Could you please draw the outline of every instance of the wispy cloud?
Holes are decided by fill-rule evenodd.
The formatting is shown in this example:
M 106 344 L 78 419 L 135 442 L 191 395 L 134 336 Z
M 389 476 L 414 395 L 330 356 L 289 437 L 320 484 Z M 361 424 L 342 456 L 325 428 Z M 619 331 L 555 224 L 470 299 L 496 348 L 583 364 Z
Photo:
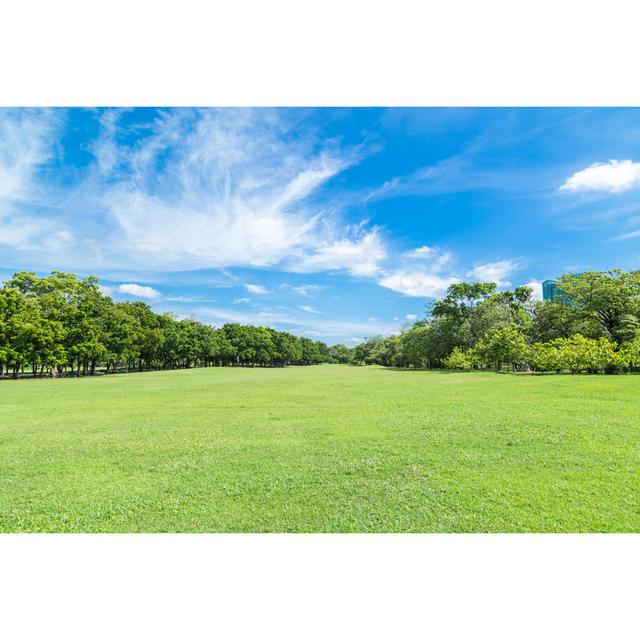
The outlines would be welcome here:
M 625 240 L 635 238 L 640 236 L 640 229 L 636 229 L 613 237 L 611 240 Z
M 402 255 L 409 259 L 393 270 L 387 272 L 377 281 L 379 285 L 406 295 L 416 297 L 434 297 L 443 294 L 449 285 L 459 280 L 454 271 L 449 268 L 453 258 L 450 252 L 430 247 L 419 247 Z M 421 258 L 417 264 L 415 258 Z
M 325 183 L 358 160 L 358 151 L 333 146 L 318 150 L 303 136 L 293 136 L 289 124 L 274 110 L 181 110 L 164 113 L 154 124 L 152 133 L 132 147 L 113 147 L 113 136 L 107 136 L 96 152 L 101 167 L 125 166 L 126 170 L 111 174 L 103 189 L 108 216 L 116 223 L 116 232 L 127 251 L 142 263 L 151 262 L 168 269 L 239 266 L 262 267 L 286 264 L 291 269 L 325 268 L 327 244 L 345 242 L 338 213 L 312 200 Z M 112 119 L 106 126 L 114 127 Z
M 437 250 L 435 248 L 424 245 L 423 246 L 404 252 L 403 255 L 404 257 L 416 259 L 427 259 L 431 257 Z
M 474 150 L 469 150 L 458 155 L 444 159 L 437 163 L 416 170 L 406 175 L 393 177 L 379 186 L 369 190 L 364 196 L 365 201 L 373 201 L 412 195 L 420 195 L 425 196 L 479 190 L 521 191 L 528 192 L 541 190 L 545 182 L 539 178 L 535 179 L 529 171 L 503 167 L 487 168 L 474 161 Z
M 360 228 L 351 231 L 351 237 L 320 243 L 312 253 L 294 259 L 292 266 L 295 270 L 308 272 L 345 270 L 355 276 L 372 276 L 379 272 L 381 262 L 388 256 L 380 231 L 375 228 L 369 231 L 364 231 Z
M 248 283 L 243 286 L 250 293 L 258 295 L 264 295 L 269 293 L 268 289 L 262 285 Z
M 51 159 L 54 152 L 55 132 L 61 124 L 60 114 L 54 110 L 22 109 L 0 109 L 0 201 L 35 201 L 40 193 L 40 189 L 35 179 L 39 168 Z
M 308 313 L 319 314 L 321 313 L 309 305 L 299 305 L 299 308 L 304 311 Z
M 375 322 L 363 322 L 339 320 L 312 314 L 306 314 L 302 317 L 298 317 L 295 313 L 287 312 L 280 313 L 271 311 L 251 312 L 242 312 L 223 308 L 204 307 L 194 309 L 194 315 L 202 320 L 218 325 L 227 322 L 235 322 L 278 327 L 294 327 L 304 334 L 329 337 L 338 337 L 357 334 L 362 336 L 381 335 L 389 335 L 399 332 L 399 323 Z
M 289 289 L 295 293 L 307 297 L 315 297 L 311 294 L 317 294 L 324 290 L 326 287 L 322 285 L 304 284 L 296 286 L 292 286 L 288 284 L 284 284 L 280 287 L 284 289 Z
M 65 222 L 36 214 L 38 208 L 46 202 L 44 190 L 38 178 L 42 169 L 54 156 L 55 144 L 63 119 L 59 111 L 44 109 L 0 109 L 0 245 L 8 246 L 16 250 L 29 251 L 36 253 L 53 252 L 66 247 L 72 239 L 72 235 Z
M 473 280 L 483 282 L 491 282 L 495 283 L 499 286 L 510 286 L 511 282 L 507 279 L 513 272 L 518 270 L 521 266 L 519 262 L 514 260 L 501 260 L 499 261 L 479 264 L 474 267 L 467 273 L 467 277 Z

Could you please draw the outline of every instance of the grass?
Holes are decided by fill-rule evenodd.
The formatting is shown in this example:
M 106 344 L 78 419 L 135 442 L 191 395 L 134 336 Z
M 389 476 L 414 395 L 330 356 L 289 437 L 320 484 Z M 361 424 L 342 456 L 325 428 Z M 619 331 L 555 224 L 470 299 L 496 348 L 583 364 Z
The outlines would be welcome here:
M 636 376 L 531 376 L 393 370 L 327 366 L 280 369 L 205 369 L 72 379 L 0 382 L 0 532 L 640 532 L 640 379 Z

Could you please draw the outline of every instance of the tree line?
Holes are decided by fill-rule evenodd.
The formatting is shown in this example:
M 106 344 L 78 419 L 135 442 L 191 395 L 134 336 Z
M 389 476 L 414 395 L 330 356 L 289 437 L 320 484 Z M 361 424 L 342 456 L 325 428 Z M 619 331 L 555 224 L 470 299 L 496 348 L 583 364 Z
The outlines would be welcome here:
M 552 300 L 539 301 L 533 298 L 533 291 L 527 287 L 518 287 L 511 291 L 498 291 L 495 283 L 457 283 L 450 286 L 443 298 L 436 300 L 428 306 L 426 318 L 418 321 L 397 336 L 370 338 L 353 349 L 352 360 L 353 364 L 378 364 L 397 367 L 471 369 L 495 368 L 516 371 L 614 373 L 640 368 L 640 271 L 626 272 L 620 269 L 561 275 L 556 282 L 560 293 Z
M 219 329 L 192 319 L 178 319 L 169 313 L 157 314 L 144 302 L 115 302 L 102 292 L 95 277 L 80 278 L 72 274 L 60 272 L 41 278 L 30 272 L 17 272 L 0 288 L 0 377 L 25 375 L 94 375 L 97 371 L 109 373 L 163 369 L 217 366 L 284 366 L 289 364 L 306 365 L 328 362 L 345 362 L 346 346 L 329 347 L 324 343 L 265 327 L 228 323 Z
M 614 270 L 561 275 L 556 282 L 560 293 L 553 300 L 537 301 L 527 286 L 499 292 L 495 283 L 457 283 L 450 286 L 445 296 L 428 304 L 425 316 L 395 336 L 370 338 L 352 349 L 340 344 L 334 346 L 266 327 L 228 323 L 219 329 L 192 319 L 178 319 L 170 313 L 157 314 L 144 302 L 115 302 L 101 291 L 96 278 L 57 272 L 42 278 L 30 272 L 17 272 L 0 289 L 0 377 L 72 375 L 215 366 L 268 366 L 305 365 L 327 362 L 359 365 L 376 364 L 391 367 L 507 370 L 516 371 L 614 373 L 640 368 L 640 271 Z

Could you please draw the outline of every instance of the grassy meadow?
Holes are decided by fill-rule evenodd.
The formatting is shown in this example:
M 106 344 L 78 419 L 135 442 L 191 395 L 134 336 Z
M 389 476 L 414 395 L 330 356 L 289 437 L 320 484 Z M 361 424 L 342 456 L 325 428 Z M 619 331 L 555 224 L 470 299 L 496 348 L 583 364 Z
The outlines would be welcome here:
M 380 367 L 319 366 L 276 369 L 211 368 L 74 379 L 0 381 L 0 532 L 640 532 L 640 378 L 636 376 L 541 376 L 389 370 Z

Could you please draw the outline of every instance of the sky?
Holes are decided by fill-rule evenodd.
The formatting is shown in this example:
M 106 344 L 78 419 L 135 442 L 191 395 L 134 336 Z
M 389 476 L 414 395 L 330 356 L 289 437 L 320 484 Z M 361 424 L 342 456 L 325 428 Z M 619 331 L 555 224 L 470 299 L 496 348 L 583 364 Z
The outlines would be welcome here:
M 56 269 L 99 277 L 104 291 L 116 300 L 145 300 L 156 312 L 169 312 L 219 326 L 228 321 L 264 325 L 320 340 L 353 346 L 367 336 L 392 334 L 425 313 L 425 305 L 456 281 L 494 281 L 501 289 L 529 284 L 540 297 L 542 281 L 565 272 L 640 266 L 640 110 L 616 108 L 370 108 L 194 109 L 176 108 L 72 109 L 0 109 L 0 281 L 21 269 L 44 275 Z

